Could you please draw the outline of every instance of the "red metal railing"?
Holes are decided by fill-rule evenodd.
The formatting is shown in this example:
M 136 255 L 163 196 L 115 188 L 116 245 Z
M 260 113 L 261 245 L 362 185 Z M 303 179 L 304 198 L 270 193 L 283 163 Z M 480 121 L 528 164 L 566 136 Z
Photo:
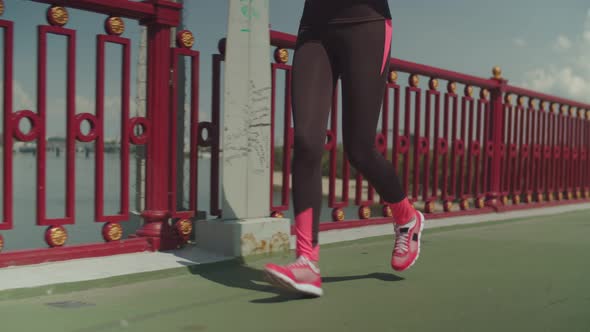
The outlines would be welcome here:
M 36 2 L 50 4 L 47 13 L 48 25 L 40 25 L 38 29 L 38 51 L 37 110 L 13 110 L 14 25 L 12 21 L 0 20 L 0 27 L 3 31 L 4 86 L 3 93 L 4 130 L 3 135 L 3 214 L 0 230 L 13 230 L 13 163 L 12 152 L 14 141 L 37 142 L 36 199 L 37 225 L 46 226 L 45 239 L 51 250 L 45 249 L 10 251 L 0 254 L 0 266 L 36 263 L 45 261 L 105 255 L 137 251 L 175 248 L 187 240 L 191 232 L 191 220 L 197 212 L 197 180 L 198 160 L 197 149 L 199 145 L 211 144 L 212 139 L 203 142 L 199 139 L 200 129 L 198 116 L 199 64 L 199 52 L 190 49 L 194 41 L 191 33 L 184 30 L 177 33 L 177 47 L 170 47 L 172 28 L 179 23 L 182 6 L 166 0 L 136 1 L 58 0 L 35 0 Z M 65 212 L 61 218 L 46 218 L 47 138 L 47 38 L 49 34 L 66 36 L 67 40 L 66 117 L 66 167 L 64 178 L 66 185 Z M 105 128 L 110 125 L 105 119 L 105 49 L 108 44 L 121 45 L 121 55 L 120 170 L 119 213 L 112 215 L 105 215 L 105 159 Z M 76 113 L 76 30 L 64 28 L 68 21 L 67 9 L 63 6 L 107 15 L 105 22 L 106 34 L 96 35 L 96 109 L 94 113 Z M 94 221 L 104 223 L 102 234 L 105 242 L 64 247 L 68 238 L 67 225 L 76 224 L 76 183 L 75 150 L 77 142 L 95 143 Z M 190 193 L 188 211 L 178 211 L 176 173 L 180 166 L 176 162 L 177 149 L 169 149 L 178 144 L 176 136 L 170 133 L 176 131 L 177 93 L 175 84 L 170 85 L 170 69 L 174 74 L 172 81 L 177 82 L 177 63 L 182 56 L 191 59 L 190 155 L 189 160 Z M 131 41 L 123 36 L 125 17 L 136 20 L 147 27 L 148 34 L 147 103 L 147 116 L 130 117 L 131 59 Z M 130 239 L 122 239 L 121 222 L 130 220 L 129 191 L 130 145 L 146 145 L 146 208 L 142 213 L 145 223 Z M 23 132 L 18 125 L 23 119 L 30 122 L 30 130 Z M 0 252 L 4 240 L 0 233 Z M 87 132 L 82 129 L 85 124 L 90 128 Z M 174 221 L 173 227 L 168 224 L 169 218 Z
M 494 68 L 494 77 L 485 79 L 397 59 L 391 59 L 391 70 L 383 103 L 381 127 L 376 134 L 376 147 L 394 165 L 411 200 L 419 208 L 428 213 L 430 218 L 570 203 L 589 196 L 588 189 L 589 174 L 587 166 L 589 140 L 588 129 L 590 124 L 584 111 L 590 111 L 590 105 L 510 86 L 502 79 L 499 68 Z M 278 215 L 289 209 L 288 197 L 293 128 L 290 123 L 289 84 L 291 67 L 288 63 L 289 53 L 295 46 L 296 36 L 271 30 L 271 44 L 276 47 L 273 67 L 273 87 L 276 93 L 275 73 L 279 70 L 286 71 L 285 112 L 281 204 L 270 203 L 273 214 Z M 341 201 L 335 199 L 337 142 L 338 90 L 336 88 L 326 149 L 330 159 L 328 206 L 333 209 L 333 221 L 344 221 L 343 208 L 350 207 L 349 194 L 349 166 L 344 155 Z M 389 222 L 390 211 L 383 200 L 376 201 L 373 188 L 368 186 L 366 199 L 362 198 L 361 175 L 356 175 L 354 204 L 359 210 L 359 215 L 347 218 L 346 223 L 322 223 L 321 230 Z M 369 206 L 383 204 L 383 216 L 370 218 Z M 559 114 L 542 107 L 546 102 L 565 111 Z M 399 72 L 409 76 L 407 86 L 398 82 Z M 388 133 L 391 124 L 392 130 L 390 155 L 388 148 Z M 420 83 L 421 76 L 428 79 L 428 86 L 423 88 Z M 447 82 L 445 91 L 438 91 L 442 81 Z M 514 106 L 512 95 L 520 96 Z M 273 99 L 273 121 L 276 112 Z

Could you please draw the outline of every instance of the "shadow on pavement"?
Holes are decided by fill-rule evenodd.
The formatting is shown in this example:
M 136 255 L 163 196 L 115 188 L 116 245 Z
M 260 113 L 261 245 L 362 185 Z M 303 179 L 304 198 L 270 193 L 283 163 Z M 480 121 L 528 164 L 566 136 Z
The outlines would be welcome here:
M 260 270 L 247 265 L 239 259 L 229 261 L 202 265 L 190 265 L 184 262 L 179 262 L 188 266 L 186 267 L 194 276 L 199 276 L 211 281 L 228 287 L 244 289 L 258 292 L 272 294 L 273 296 L 269 298 L 260 299 L 249 301 L 252 303 L 278 303 L 310 298 L 286 292 L 271 286 L 265 279 L 264 272 Z M 342 276 L 327 276 L 322 279 L 324 284 L 339 282 L 344 282 L 365 279 L 374 279 L 389 282 L 401 281 L 405 279 L 394 274 L 382 273 L 369 273 L 369 274 Z

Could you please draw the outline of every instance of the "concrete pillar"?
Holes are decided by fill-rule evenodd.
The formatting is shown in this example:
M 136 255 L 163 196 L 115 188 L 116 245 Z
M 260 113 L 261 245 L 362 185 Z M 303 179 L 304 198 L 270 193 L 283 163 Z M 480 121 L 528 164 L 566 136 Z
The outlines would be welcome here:
M 228 31 L 225 58 L 223 125 L 221 132 L 223 151 L 221 168 L 222 184 L 222 221 L 209 221 L 199 223 L 196 230 L 198 242 L 202 247 L 236 256 L 241 256 L 287 250 L 289 246 L 289 232 L 290 222 L 286 219 L 270 218 L 270 167 L 271 91 L 269 15 L 269 0 L 229 0 Z

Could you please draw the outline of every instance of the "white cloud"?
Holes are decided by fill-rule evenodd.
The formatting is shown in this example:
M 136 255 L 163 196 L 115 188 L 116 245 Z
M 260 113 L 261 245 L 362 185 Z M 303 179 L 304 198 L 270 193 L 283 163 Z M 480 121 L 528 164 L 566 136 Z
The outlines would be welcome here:
M 527 41 L 522 38 L 514 38 L 513 40 L 513 44 L 517 47 L 522 47 L 520 48 L 527 46 Z
M 526 81 L 525 86 L 537 91 L 561 95 L 583 102 L 590 102 L 590 76 L 581 74 L 573 68 L 569 66 L 562 68 L 552 66 L 546 69 L 537 69 L 526 74 Z
M 568 50 L 559 57 L 554 58 L 560 62 L 549 63 L 543 67 L 534 69 L 525 74 L 525 82 L 520 85 L 542 92 L 567 98 L 590 104 L 590 10 L 588 10 L 588 15 L 583 25 L 581 30 L 577 35 L 569 36 L 560 35 L 555 44 L 555 48 L 563 51 Z
M 568 37 L 563 35 L 559 35 L 554 45 L 554 48 L 559 51 L 565 50 L 569 50 L 572 46 L 572 42 L 571 41 Z

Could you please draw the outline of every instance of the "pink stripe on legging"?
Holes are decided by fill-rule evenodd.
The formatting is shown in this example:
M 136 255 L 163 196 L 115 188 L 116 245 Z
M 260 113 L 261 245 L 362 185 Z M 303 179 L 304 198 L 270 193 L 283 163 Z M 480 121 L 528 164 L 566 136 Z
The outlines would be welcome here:
M 313 248 L 312 242 L 312 238 L 313 210 L 310 208 L 300 213 L 300 214 L 295 217 L 296 239 L 296 253 L 297 257 L 304 256 L 309 259 L 313 261 L 319 261 L 319 245 Z
M 389 58 L 392 34 L 392 24 L 391 20 L 386 20 L 385 23 L 385 43 L 383 59 L 381 71 L 381 75 L 382 74 L 385 68 L 385 66 Z

